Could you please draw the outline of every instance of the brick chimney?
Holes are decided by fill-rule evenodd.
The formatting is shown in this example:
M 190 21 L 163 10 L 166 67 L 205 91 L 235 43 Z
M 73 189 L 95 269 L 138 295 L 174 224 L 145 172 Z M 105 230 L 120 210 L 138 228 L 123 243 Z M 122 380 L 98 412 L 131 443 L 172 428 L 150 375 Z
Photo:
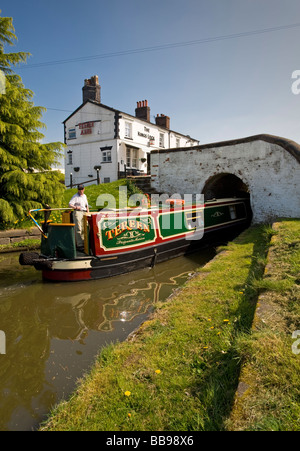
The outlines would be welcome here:
M 156 121 L 156 125 L 163 127 L 169 130 L 170 128 L 170 117 L 166 116 L 162 114 L 160 116 L 158 113 L 155 119 Z
M 148 100 L 145 100 L 137 102 L 137 107 L 135 111 L 135 114 L 137 118 L 150 122 L 150 108 L 148 105 Z
M 92 100 L 96 102 L 101 103 L 101 98 L 100 93 L 101 87 L 99 83 L 98 75 L 94 75 L 96 76 L 93 76 L 89 79 L 85 79 L 84 83 L 84 87 L 82 88 L 83 94 L 83 103 L 84 103 L 88 100 Z

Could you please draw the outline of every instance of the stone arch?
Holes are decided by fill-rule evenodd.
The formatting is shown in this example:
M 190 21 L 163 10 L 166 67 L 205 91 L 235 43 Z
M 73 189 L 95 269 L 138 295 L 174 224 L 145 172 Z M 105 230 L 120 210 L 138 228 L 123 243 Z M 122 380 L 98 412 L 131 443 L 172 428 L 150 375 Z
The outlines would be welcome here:
M 231 173 L 227 173 L 223 172 L 215 175 L 211 177 L 206 181 L 201 194 L 204 194 L 204 199 L 206 200 L 214 198 L 237 197 L 246 197 L 250 198 L 250 190 L 248 185 L 242 179 L 235 175 Z
M 185 148 L 151 150 L 151 187 L 158 192 L 171 193 L 203 193 L 206 199 L 215 197 L 216 198 L 241 194 L 249 196 L 252 210 L 254 223 L 269 222 L 279 217 L 300 218 L 300 193 L 299 189 L 300 171 L 300 145 L 284 138 L 267 135 L 257 135 L 251 137 Z

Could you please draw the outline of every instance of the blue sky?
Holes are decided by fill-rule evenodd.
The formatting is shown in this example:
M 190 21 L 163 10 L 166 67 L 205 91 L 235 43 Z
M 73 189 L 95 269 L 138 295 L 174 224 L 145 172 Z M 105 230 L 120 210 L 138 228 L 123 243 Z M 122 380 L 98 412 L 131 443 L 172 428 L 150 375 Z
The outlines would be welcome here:
M 199 139 L 202 144 L 264 133 L 281 136 L 300 143 L 300 96 L 292 93 L 292 73 L 300 68 L 299 48 L 300 36 L 300 0 L 126 0 L 59 0 L 46 1 L 42 0 L 1 0 L 2 16 L 12 17 L 18 39 L 13 51 L 27 51 L 32 54 L 26 65 L 16 68 L 26 87 L 35 92 L 34 103 L 48 109 L 42 118 L 47 127 L 44 141 L 63 141 L 63 120 L 81 104 L 83 80 L 97 74 L 100 80 L 102 103 L 133 115 L 137 101 L 147 99 L 151 110 L 151 120 L 158 113 L 170 116 L 172 129 Z M 68 62 L 81 57 L 94 57 L 83 61 Z M 192 45 L 181 45 L 192 41 L 198 41 Z M 65 61 L 54 65 L 53 61 Z

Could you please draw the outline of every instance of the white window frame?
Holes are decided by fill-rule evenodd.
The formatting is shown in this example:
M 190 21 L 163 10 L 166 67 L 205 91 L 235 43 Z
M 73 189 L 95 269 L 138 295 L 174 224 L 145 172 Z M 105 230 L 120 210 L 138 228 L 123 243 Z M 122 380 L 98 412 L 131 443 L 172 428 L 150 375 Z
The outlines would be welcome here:
M 160 147 L 164 148 L 165 146 L 164 147 L 165 138 L 165 134 L 163 133 L 159 133 L 159 147 Z
M 131 166 L 131 150 L 130 148 L 126 148 L 126 165 L 129 169 Z
M 128 121 L 125 121 L 125 136 L 124 134 L 125 138 L 133 139 L 132 138 L 132 123 Z
M 138 149 L 132 149 L 132 168 L 138 168 Z
M 68 138 L 69 140 L 74 139 L 76 139 L 76 128 L 72 127 L 74 128 L 69 128 L 68 131 Z
M 102 163 L 111 163 L 112 161 L 112 159 L 111 150 L 104 150 L 106 151 L 102 151 Z
M 126 164 L 127 168 L 133 168 L 137 169 L 139 168 L 138 163 L 139 160 L 138 159 L 139 150 L 140 149 L 127 147 L 126 150 Z

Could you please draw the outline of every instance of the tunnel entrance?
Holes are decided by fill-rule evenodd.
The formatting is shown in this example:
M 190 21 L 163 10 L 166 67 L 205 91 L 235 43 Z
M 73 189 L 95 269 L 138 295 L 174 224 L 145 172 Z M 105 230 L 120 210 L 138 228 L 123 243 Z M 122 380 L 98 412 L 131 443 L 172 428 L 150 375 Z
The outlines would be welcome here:
M 238 177 L 233 174 L 227 173 L 222 173 L 213 176 L 207 180 L 202 192 L 204 196 L 205 201 L 211 199 L 216 198 L 239 197 L 245 197 L 250 198 L 250 194 L 249 187 Z

